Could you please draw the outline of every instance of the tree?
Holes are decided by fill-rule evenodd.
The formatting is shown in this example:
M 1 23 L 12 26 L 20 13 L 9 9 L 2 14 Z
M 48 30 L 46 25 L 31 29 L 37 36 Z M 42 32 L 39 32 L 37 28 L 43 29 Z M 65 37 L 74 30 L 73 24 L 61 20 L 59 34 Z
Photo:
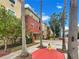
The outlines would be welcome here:
M 7 12 L 3 6 L 0 6 L 0 33 L 2 34 L 0 34 L 4 40 L 5 47 L 4 50 L 5 52 L 7 48 L 7 39 L 6 32 L 7 34 L 6 29 L 7 16 Z
M 55 13 L 53 13 L 51 17 L 51 19 L 49 23 L 50 25 L 51 30 L 52 29 L 54 36 L 54 37 L 59 37 L 60 33 L 60 15 Z M 57 36 L 55 36 L 55 35 L 56 35 Z
M 43 40 L 42 29 L 42 0 L 40 0 L 40 46 L 38 47 L 42 48 L 46 48 L 43 46 L 42 38 Z
M 9 37 L 14 37 L 15 35 L 20 36 L 21 36 L 21 21 L 19 20 L 14 16 L 10 14 L 11 13 L 6 10 L 5 9 L 4 7 L 0 7 L 0 35 L 4 41 L 5 48 L 4 49 L 6 52 L 7 48 L 7 42 L 8 44 L 7 39 L 8 41 Z M 12 40 L 13 40 L 13 39 L 12 38 Z
M 21 56 L 27 56 L 28 55 L 26 43 L 25 30 L 25 11 L 24 4 L 24 0 L 19 1 L 21 2 L 21 14 L 22 26 L 22 51 Z
M 65 25 L 66 13 L 66 0 L 64 0 L 64 7 L 61 19 L 61 29 L 63 33 L 62 34 L 62 50 L 65 51 L 66 51 L 65 40 Z
M 70 0 L 70 14 L 69 27 L 69 33 L 68 46 L 68 59 L 79 59 L 78 56 L 78 52 L 77 39 L 78 27 L 77 28 L 78 23 L 77 25 L 78 18 L 77 16 L 78 16 L 77 12 L 78 14 L 78 6 L 77 8 L 78 3 L 77 5 L 78 0 Z
M 22 50 L 21 55 L 15 58 L 16 59 L 32 59 L 31 55 L 27 52 L 26 40 L 25 33 L 25 11 L 24 4 L 24 0 L 19 0 L 19 1 L 21 4 L 21 15 L 22 27 Z
M 50 39 L 50 27 L 47 26 L 47 38 L 45 39 Z

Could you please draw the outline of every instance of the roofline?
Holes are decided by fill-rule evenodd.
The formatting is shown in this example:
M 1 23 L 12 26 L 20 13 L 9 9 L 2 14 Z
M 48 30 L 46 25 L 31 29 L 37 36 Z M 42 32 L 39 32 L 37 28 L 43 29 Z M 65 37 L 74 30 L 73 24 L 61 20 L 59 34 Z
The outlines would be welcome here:
M 28 7 L 26 7 L 25 10 L 27 9 L 31 11 L 35 16 L 39 18 L 40 21 L 40 17 L 32 10 Z

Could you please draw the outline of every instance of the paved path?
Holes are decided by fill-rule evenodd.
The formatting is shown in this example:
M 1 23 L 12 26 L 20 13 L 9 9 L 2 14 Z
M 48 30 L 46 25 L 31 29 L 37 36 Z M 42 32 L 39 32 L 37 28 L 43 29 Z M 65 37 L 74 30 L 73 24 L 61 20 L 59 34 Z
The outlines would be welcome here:
M 48 43 L 50 43 L 53 49 L 60 48 L 62 48 L 62 41 L 60 40 L 43 40 L 43 44 L 44 46 L 48 46 Z M 13 59 L 17 56 L 21 54 L 21 50 L 11 53 L 8 55 L 1 57 L 0 59 Z M 35 45 L 27 48 L 28 52 L 31 53 L 39 48 L 36 47 L 40 45 L 38 44 Z M 67 54 L 65 54 L 65 58 L 67 58 Z M 35 42 L 39 42 L 39 40 L 38 40 Z

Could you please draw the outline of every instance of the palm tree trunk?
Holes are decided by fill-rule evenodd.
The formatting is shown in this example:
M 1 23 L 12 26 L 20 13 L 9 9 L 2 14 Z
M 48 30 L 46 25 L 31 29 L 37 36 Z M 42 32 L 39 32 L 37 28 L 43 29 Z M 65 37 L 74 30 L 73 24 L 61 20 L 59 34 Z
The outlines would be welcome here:
M 20 55 L 25 56 L 27 56 L 28 52 L 27 51 L 26 41 L 25 32 L 25 11 L 24 4 L 24 0 L 21 0 L 21 13 L 22 25 L 22 54 Z
M 42 38 L 42 0 L 40 0 L 40 29 L 41 33 L 40 38 L 40 47 L 43 47 Z
M 54 35 L 54 41 L 55 39 L 55 28 L 54 26 L 53 37 Z
M 64 5 L 63 16 L 63 20 L 62 18 L 63 24 L 62 28 L 63 32 L 63 36 L 62 39 L 63 37 L 62 42 L 62 50 L 65 51 L 66 50 L 65 41 L 65 19 L 66 7 L 66 0 L 64 0 Z
M 60 27 L 60 37 L 62 40 L 62 27 Z
M 77 0 L 70 0 L 70 14 L 69 27 L 69 35 L 68 48 L 68 59 L 78 59 L 78 52 L 77 39 L 77 33 L 78 31 L 77 22 L 78 18 L 77 20 L 78 13 L 77 15 L 78 11 L 77 8 L 78 10 L 77 5 Z

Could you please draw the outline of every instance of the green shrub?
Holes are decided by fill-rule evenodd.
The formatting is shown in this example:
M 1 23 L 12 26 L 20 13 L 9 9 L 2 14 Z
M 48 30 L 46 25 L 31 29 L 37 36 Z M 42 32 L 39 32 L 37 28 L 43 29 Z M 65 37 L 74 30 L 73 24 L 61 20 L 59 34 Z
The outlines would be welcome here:
M 32 43 L 32 38 L 31 37 L 27 38 L 29 37 L 26 37 L 26 44 L 28 44 Z

